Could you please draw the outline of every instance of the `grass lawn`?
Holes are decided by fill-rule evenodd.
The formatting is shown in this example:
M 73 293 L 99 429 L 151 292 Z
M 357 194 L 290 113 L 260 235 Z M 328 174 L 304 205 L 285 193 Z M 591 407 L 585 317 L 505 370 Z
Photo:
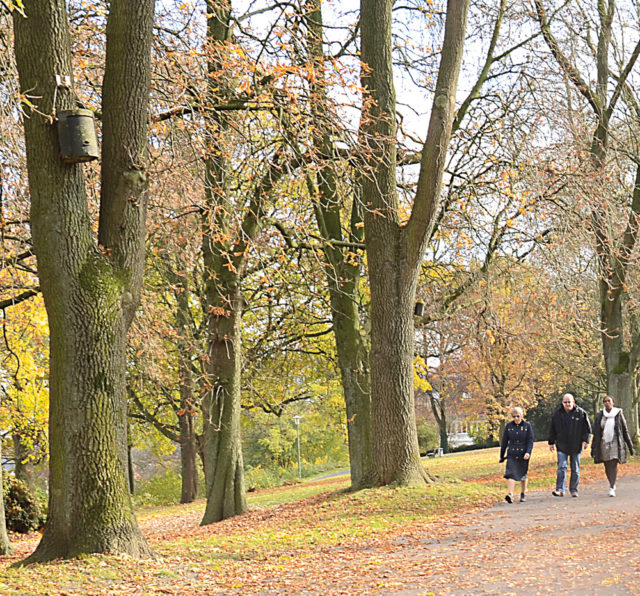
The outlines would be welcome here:
M 139 510 L 137 514 L 143 532 L 158 556 L 154 559 L 141 561 L 122 556 L 94 555 L 21 569 L 8 569 L 11 563 L 27 556 L 37 544 L 39 535 L 11 536 L 17 553 L 0 560 L 0 594 L 125 594 L 247 592 L 273 589 L 281 572 L 288 570 L 302 559 L 317 561 L 319 566 L 331 565 L 336 552 L 348 553 L 351 545 L 373 543 L 418 528 L 422 531 L 433 520 L 455 520 L 460 512 L 489 505 L 505 495 L 504 464 L 498 464 L 499 448 L 492 448 L 427 459 L 424 465 L 434 481 L 427 486 L 407 488 L 388 487 L 348 492 L 348 475 L 307 481 L 292 486 L 254 492 L 248 495 L 249 511 L 244 515 L 205 527 L 198 526 L 205 502 Z M 555 476 L 555 457 L 544 443 L 536 443 L 529 473 L 531 489 L 552 489 Z M 604 477 L 604 471 L 585 456 L 582 471 L 583 481 Z M 640 464 L 634 459 L 622 468 L 623 473 L 640 473 Z

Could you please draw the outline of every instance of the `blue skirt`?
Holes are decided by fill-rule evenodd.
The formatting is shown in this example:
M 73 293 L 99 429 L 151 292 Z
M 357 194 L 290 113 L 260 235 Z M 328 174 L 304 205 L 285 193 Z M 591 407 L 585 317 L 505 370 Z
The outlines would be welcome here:
M 511 479 L 518 481 L 526 480 L 529 464 L 529 460 L 511 458 L 507 458 L 506 468 L 504 478 Z

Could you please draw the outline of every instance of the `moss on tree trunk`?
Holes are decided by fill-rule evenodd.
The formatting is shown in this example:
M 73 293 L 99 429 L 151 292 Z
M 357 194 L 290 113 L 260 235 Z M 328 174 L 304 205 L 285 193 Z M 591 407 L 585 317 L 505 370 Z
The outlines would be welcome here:
M 147 106 L 150 82 L 150 55 L 153 0 L 134 3 L 112 0 L 107 25 L 107 52 L 103 93 L 103 134 L 101 199 L 98 238 L 88 206 L 82 165 L 64 164 L 59 159 L 56 129 L 44 115 L 52 111 L 55 74 L 72 74 L 69 25 L 63 0 L 39 0 L 25 4 L 26 17 L 14 15 L 16 57 L 22 91 L 34 99 L 38 112 L 30 111 L 24 121 L 31 204 L 31 227 L 40 281 L 50 327 L 49 420 L 50 460 L 48 519 L 41 542 L 27 562 L 71 557 L 84 553 L 124 553 L 138 557 L 152 554 L 137 526 L 128 488 L 125 371 L 126 334 L 138 302 L 143 265 L 146 188 L 142 168 L 148 121 Z M 75 108 L 76 99 L 71 89 L 58 90 L 57 110 Z

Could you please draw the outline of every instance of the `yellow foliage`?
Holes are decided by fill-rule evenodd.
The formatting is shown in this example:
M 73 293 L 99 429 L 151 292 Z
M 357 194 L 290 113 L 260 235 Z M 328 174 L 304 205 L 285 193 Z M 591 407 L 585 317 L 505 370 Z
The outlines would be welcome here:
M 425 392 L 427 391 L 431 391 L 433 388 L 427 379 L 428 375 L 428 367 L 425 361 L 420 355 L 416 355 L 413 361 L 414 379 L 414 388 Z
M 35 445 L 44 437 L 48 419 L 48 324 L 42 298 L 37 297 L 7 309 L 4 322 L 6 346 L 3 351 L 9 353 L 0 370 L 0 381 L 5 388 L 7 399 L 3 400 L 3 407 L 0 412 L 0 424 L 14 434 L 19 434 L 23 445 L 28 450 L 34 450 L 30 455 L 36 458 L 40 457 L 47 445 Z

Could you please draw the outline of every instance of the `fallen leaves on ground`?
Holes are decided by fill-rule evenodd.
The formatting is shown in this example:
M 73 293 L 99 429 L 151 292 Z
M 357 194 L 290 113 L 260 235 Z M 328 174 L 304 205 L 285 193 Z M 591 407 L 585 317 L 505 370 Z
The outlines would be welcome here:
M 437 482 L 425 489 L 385 488 L 351 493 L 338 489 L 274 507 L 254 507 L 247 514 L 208 526 L 199 526 L 204 503 L 149 510 L 138 515 L 141 528 L 158 557 L 142 561 L 123 556 L 96 555 L 21 569 L 7 569 L 10 564 L 27 556 L 36 546 L 39 536 L 12 537 L 15 554 L 1 559 L 4 568 L 0 578 L 0 593 L 15 594 L 298 594 L 386 594 L 406 590 L 427 594 L 512 593 L 551 593 L 558 590 L 557 558 L 561 557 L 563 575 L 595 573 L 593 582 L 612 593 L 628 591 L 637 572 L 636 554 L 640 546 L 638 513 L 633 511 L 616 518 L 616 532 L 610 532 L 612 521 L 605 514 L 588 522 L 577 519 L 570 536 L 556 535 L 544 519 L 528 527 L 526 536 L 519 536 L 516 526 L 504 528 L 496 518 L 487 516 L 488 507 L 503 497 L 502 467 L 495 466 L 495 473 L 478 472 L 474 481 Z M 549 456 L 537 469 L 538 481 L 549 486 L 555 469 Z M 583 465 L 582 483 L 604 479 L 601 466 Z M 622 561 L 635 561 L 603 574 L 599 562 L 613 558 Z M 634 461 L 621 468 L 623 474 L 640 474 L 640 465 Z

